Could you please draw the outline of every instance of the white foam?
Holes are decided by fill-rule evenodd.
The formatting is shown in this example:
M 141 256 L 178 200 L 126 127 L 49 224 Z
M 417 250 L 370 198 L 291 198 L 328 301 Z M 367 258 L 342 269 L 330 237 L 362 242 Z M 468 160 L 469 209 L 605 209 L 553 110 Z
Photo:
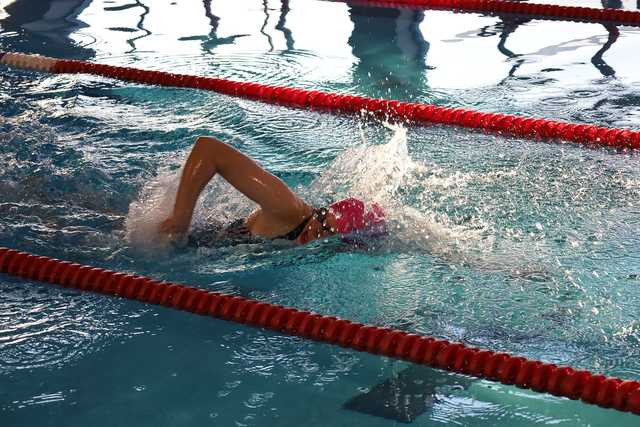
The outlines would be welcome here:
M 539 266 L 547 263 L 539 260 L 549 251 L 538 242 L 516 242 L 504 239 L 498 240 L 495 225 L 487 221 L 482 212 L 472 210 L 463 218 L 450 217 L 447 213 L 454 206 L 467 208 L 470 198 L 477 190 L 469 185 L 485 185 L 517 175 L 517 169 L 509 170 L 481 172 L 466 172 L 446 170 L 437 165 L 414 160 L 409 156 L 407 131 L 403 127 L 387 125 L 392 134 L 386 144 L 370 144 L 363 134 L 363 143 L 344 151 L 310 187 L 310 197 L 318 193 L 330 196 L 329 201 L 351 196 L 378 203 L 384 208 L 388 218 L 390 234 L 382 245 L 391 251 L 428 253 L 454 264 L 465 264 L 477 269 L 523 273 L 540 270 Z
M 469 195 L 466 187 L 471 183 L 485 183 L 495 181 L 514 173 L 509 171 L 480 173 L 447 172 L 436 165 L 430 165 L 411 159 L 408 149 L 406 128 L 388 125 L 391 135 L 387 143 L 371 145 L 363 134 L 361 143 L 342 152 L 308 188 L 299 189 L 304 197 L 317 204 L 334 201 L 346 197 L 357 197 L 369 203 L 375 202 L 383 206 L 389 221 L 390 237 L 382 244 L 391 250 L 426 252 L 455 263 L 464 263 L 487 269 L 506 269 L 522 264 L 506 254 L 516 252 L 523 254 L 527 249 L 511 247 L 510 242 L 495 243 L 496 230 L 479 215 L 469 215 L 464 220 L 449 217 L 445 212 L 452 202 L 463 206 Z M 150 248 L 166 247 L 168 241 L 158 231 L 159 224 L 168 217 L 172 209 L 181 172 L 165 169 L 156 178 L 145 184 L 138 199 L 131 204 L 126 223 L 126 238 L 133 247 Z M 205 189 L 195 211 L 192 226 L 227 222 L 248 215 L 256 206 L 217 176 Z
M 164 248 L 169 243 L 167 239 L 159 233 L 159 224 L 168 217 L 173 207 L 179 176 L 176 172 L 165 171 L 160 173 L 156 178 L 148 182 L 143 188 L 137 200 L 131 203 L 125 222 L 126 240 L 132 246 L 138 248 Z
M 384 144 L 369 144 L 363 134 L 363 143 L 344 151 L 311 186 L 310 193 L 315 194 L 322 192 L 334 199 L 345 197 L 357 197 L 370 203 L 375 202 L 381 205 L 389 218 L 391 234 L 389 244 L 399 250 L 413 250 L 424 251 L 441 256 L 451 257 L 469 247 L 475 247 L 482 241 L 483 227 L 480 221 L 475 221 L 469 226 L 456 225 L 446 214 L 437 213 L 421 199 L 421 194 L 437 189 L 455 192 L 469 181 L 476 178 L 470 174 L 453 173 L 447 176 L 438 166 L 431 166 L 412 160 L 409 154 L 406 129 L 396 125 L 386 125 L 392 134 L 388 142 Z M 407 194 L 417 194 L 413 202 L 407 202 Z
M 150 250 L 165 250 L 169 245 L 170 241 L 166 236 L 159 232 L 160 223 L 168 218 L 173 208 L 181 174 L 181 170 L 173 170 L 168 167 L 161 170 L 155 178 L 145 183 L 137 199 L 131 203 L 125 224 L 125 234 L 127 242 L 134 248 Z M 191 227 L 215 223 L 226 223 L 238 218 L 245 217 L 255 208 L 255 204 L 243 196 L 221 178 L 216 175 L 203 192 L 195 209 Z M 186 153 L 179 162 L 183 164 Z

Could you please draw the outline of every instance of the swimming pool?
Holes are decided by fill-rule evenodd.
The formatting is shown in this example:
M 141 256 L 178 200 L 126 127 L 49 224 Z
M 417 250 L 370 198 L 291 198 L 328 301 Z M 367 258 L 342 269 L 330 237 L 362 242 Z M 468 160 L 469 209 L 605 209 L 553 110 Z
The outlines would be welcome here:
M 132 272 L 434 336 L 639 380 L 638 350 L 638 154 L 527 141 L 438 126 L 389 129 L 376 121 L 294 110 L 190 90 L 147 87 L 88 76 L 46 75 L 3 68 L 0 97 L 2 154 L 0 245 L 108 268 Z M 638 129 L 638 85 L 632 53 L 638 30 L 624 27 L 619 34 L 603 25 L 522 20 L 438 11 L 394 11 L 315 1 L 247 2 L 241 12 L 233 2 L 48 2 L 39 10 L 25 10 L 21 1 L 4 7 L 0 49 L 148 68 L 339 91 Z M 508 387 L 156 307 L 0 277 L 0 411 L 6 425 L 152 424 L 157 425 L 393 425 L 396 421 L 365 414 L 387 403 L 415 417 L 414 425 L 454 423 L 462 425 L 634 425 L 634 416 Z M 397 227 L 393 237 L 364 251 L 334 241 L 296 249 L 254 246 L 152 252 L 153 224 L 164 214 L 180 163 L 199 134 L 213 134 L 245 151 L 317 203 L 347 193 L 384 200 Z M 235 217 L 251 209 L 221 183 L 212 185 L 196 221 Z

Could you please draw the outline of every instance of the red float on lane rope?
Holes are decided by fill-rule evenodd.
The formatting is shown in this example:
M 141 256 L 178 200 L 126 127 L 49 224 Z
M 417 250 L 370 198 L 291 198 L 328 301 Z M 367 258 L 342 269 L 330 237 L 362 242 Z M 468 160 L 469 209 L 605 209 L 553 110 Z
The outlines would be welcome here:
M 414 363 L 547 393 L 640 415 L 640 382 L 593 374 L 505 353 L 479 349 L 402 331 L 362 324 L 323 315 L 172 283 L 160 282 L 141 276 L 113 272 L 0 247 L 0 273 L 57 284 L 65 287 L 111 295 L 210 316 L 362 351 L 406 360 Z

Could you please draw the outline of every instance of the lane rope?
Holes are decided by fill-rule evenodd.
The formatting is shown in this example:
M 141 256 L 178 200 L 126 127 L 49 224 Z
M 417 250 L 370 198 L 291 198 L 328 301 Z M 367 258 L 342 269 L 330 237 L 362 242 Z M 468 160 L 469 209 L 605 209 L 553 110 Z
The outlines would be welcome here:
M 537 19 L 550 19 L 568 21 L 634 26 L 640 26 L 640 12 L 631 10 L 569 6 L 500 0 L 333 0 L 355 5 L 404 8 L 447 10 L 456 12 L 473 13 L 508 14 L 524 15 Z
M 640 382 L 615 378 L 504 353 L 471 347 L 464 344 L 351 321 L 244 298 L 168 282 L 160 282 L 147 277 L 101 269 L 0 247 L 0 272 L 30 280 L 36 280 L 79 290 L 110 295 L 168 307 L 261 328 L 365 352 L 408 361 L 418 364 L 550 394 L 640 415 Z
M 481 112 L 469 109 L 373 98 L 249 82 L 241 82 L 224 79 L 146 70 L 74 60 L 63 60 L 35 55 L 0 52 L 0 63 L 13 67 L 29 70 L 56 73 L 82 73 L 150 85 L 206 90 L 237 97 L 295 108 L 350 114 L 360 114 L 364 112 L 389 120 L 397 120 L 418 124 L 442 124 L 482 130 L 502 135 L 538 140 L 575 142 L 580 144 L 610 147 L 623 150 L 640 148 L 640 131 L 621 128 L 613 128 L 497 113 Z

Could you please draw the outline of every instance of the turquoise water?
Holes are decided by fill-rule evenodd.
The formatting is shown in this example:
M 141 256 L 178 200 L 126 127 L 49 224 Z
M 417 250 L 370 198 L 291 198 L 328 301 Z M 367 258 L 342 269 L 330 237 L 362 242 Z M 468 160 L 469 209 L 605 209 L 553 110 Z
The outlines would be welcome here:
M 342 117 L 277 107 L 197 91 L 147 87 L 88 76 L 47 75 L 0 68 L 0 245 L 225 292 L 434 336 L 631 379 L 640 379 L 640 238 L 640 161 L 637 154 L 513 139 L 439 126 L 392 128 L 366 117 Z M 3 426 L 57 425 L 395 425 L 409 412 L 415 425 L 567 426 L 636 425 L 634 416 L 289 337 L 161 308 L 2 277 L 0 281 L 0 418 Z M 415 12 L 360 8 L 320 1 L 108 2 L 39 2 L 35 8 L 22 2 L 0 2 L 0 49 L 189 73 L 420 101 L 614 126 L 640 127 L 640 79 L 636 73 L 638 29 L 590 24 L 533 21 L 437 11 Z M 294 249 L 261 245 L 190 249 L 162 249 L 153 230 L 169 208 L 180 166 L 196 135 L 214 135 L 245 151 L 316 204 L 351 194 L 385 204 L 394 232 L 391 238 L 358 249 L 335 240 Z M 253 208 L 218 180 L 205 193 L 194 221 L 231 220 Z M 395 409 L 396 420 L 369 415 L 387 404 Z M 609 2 L 611 7 L 636 8 L 635 2 Z M 357 395 L 357 410 L 344 408 Z

